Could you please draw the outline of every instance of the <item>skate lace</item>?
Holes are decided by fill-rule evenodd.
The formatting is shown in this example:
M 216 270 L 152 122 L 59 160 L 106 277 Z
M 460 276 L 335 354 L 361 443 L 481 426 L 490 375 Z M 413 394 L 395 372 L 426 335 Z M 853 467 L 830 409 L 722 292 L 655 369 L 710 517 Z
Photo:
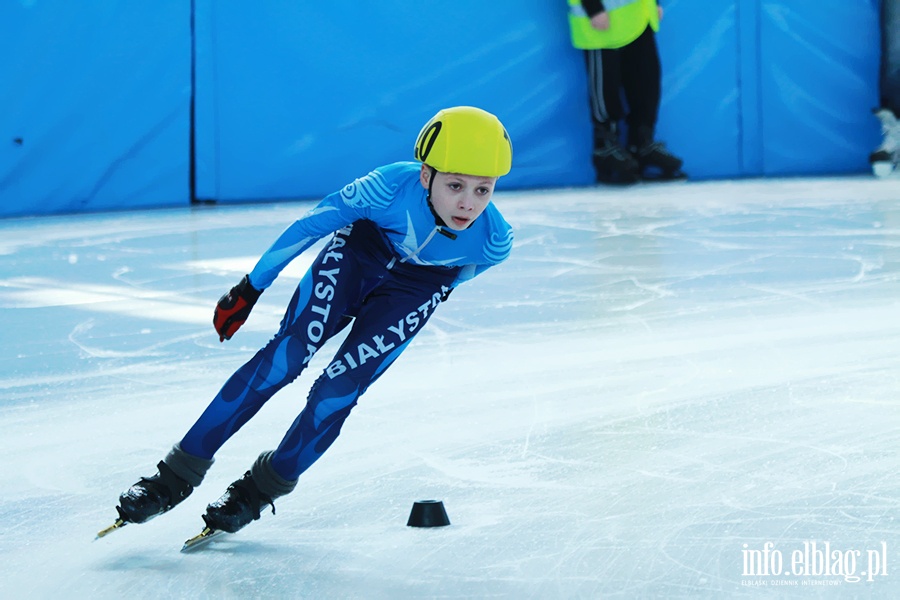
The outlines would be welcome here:
M 628 156 L 625 150 L 621 146 L 615 145 L 609 145 L 595 150 L 595 156 L 602 158 L 611 157 L 621 161 L 628 161 Z
M 655 141 L 638 149 L 639 154 L 642 156 L 647 156 L 654 153 L 670 157 L 674 156 L 668 151 L 663 142 L 659 141 Z
M 252 481 L 249 477 L 248 479 L 242 479 L 232 484 L 229 488 L 232 492 L 240 495 L 247 503 L 251 509 L 254 521 L 260 518 L 262 509 L 266 505 L 270 506 L 274 516 L 275 512 L 275 508 L 274 503 L 270 497 L 260 492 L 256 485 Z
M 174 473 L 171 469 L 164 461 L 160 461 L 157 466 L 158 472 L 155 476 L 149 477 L 141 477 L 140 482 L 144 489 L 165 498 L 166 500 L 166 507 L 170 508 L 185 498 L 192 492 L 193 488 L 184 480 Z

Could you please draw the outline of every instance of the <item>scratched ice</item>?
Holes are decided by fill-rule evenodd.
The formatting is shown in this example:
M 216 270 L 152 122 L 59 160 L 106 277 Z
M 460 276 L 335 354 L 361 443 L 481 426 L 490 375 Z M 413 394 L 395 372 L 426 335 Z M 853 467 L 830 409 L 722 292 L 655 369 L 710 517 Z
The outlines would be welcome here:
M 210 325 L 213 302 L 248 270 L 276 235 L 311 203 L 172 210 L 0 221 L 0 449 L 0 598 L 198 598 L 748 597 L 804 591 L 826 596 L 896 597 L 900 591 L 897 457 L 900 442 L 900 192 L 896 183 L 838 178 L 499 193 L 496 201 L 518 232 L 511 260 L 457 291 L 393 368 L 364 395 L 334 446 L 272 514 L 200 554 L 180 555 L 181 541 L 200 530 L 202 509 L 263 450 L 275 447 L 336 345 L 326 347 L 299 380 L 281 392 L 222 450 L 204 485 L 171 514 L 93 542 L 95 532 L 112 521 L 117 495 L 153 465 L 182 434 L 229 374 L 269 338 L 310 256 L 301 256 L 263 296 L 249 322 L 230 343 L 220 344 Z M 781 574 L 748 573 L 744 561 L 771 542 L 790 570 L 793 553 L 811 541 L 861 552 L 857 572 L 866 571 L 867 551 L 886 548 L 886 573 L 854 583 L 841 576 Z M 404 525 L 414 500 L 442 498 L 453 525 L 424 531 Z

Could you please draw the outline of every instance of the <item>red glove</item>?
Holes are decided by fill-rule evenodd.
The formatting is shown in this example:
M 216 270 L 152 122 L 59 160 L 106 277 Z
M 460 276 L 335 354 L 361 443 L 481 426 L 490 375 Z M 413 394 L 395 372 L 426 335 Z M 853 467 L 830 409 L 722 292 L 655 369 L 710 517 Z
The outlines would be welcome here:
M 214 313 L 213 324 L 220 337 L 220 342 L 231 338 L 244 323 L 262 292 L 256 289 L 250 284 L 249 276 L 245 275 L 240 282 L 219 299 Z

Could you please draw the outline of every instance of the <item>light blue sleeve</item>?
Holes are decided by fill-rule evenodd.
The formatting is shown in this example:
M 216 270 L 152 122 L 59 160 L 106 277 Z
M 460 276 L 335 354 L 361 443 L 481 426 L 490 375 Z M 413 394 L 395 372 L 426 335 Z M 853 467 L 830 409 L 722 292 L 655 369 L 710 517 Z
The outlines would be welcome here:
M 392 180 L 390 167 L 383 167 L 355 180 L 339 191 L 327 196 L 314 208 L 287 228 L 261 257 L 249 275 L 251 286 L 262 291 L 270 286 L 280 273 L 291 261 L 321 238 L 359 219 L 372 219 L 373 215 L 388 208 L 398 187 Z
M 476 264 L 470 264 L 462 267 L 454 285 L 455 286 L 470 280 L 483 273 L 488 269 L 506 260 L 509 256 L 513 247 L 514 235 L 512 227 L 496 212 L 491 224 L 491 232 L 486 240 L 482 249 L 483 260 Z

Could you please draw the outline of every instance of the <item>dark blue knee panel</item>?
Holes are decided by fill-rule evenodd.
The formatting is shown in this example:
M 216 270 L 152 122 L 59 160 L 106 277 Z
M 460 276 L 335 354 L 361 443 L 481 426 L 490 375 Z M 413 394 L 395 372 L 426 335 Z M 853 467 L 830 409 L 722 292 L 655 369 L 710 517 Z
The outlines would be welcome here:
M 286 480 L 294 480 L 314 463 L 330 446 L 338 436 L 345 420 L 361 395 L 359 388 L 347 379 L 335 381 L 323 373 L 315 383 L 310 391 L 305 408 L 296 419 L 272 456 L 272 465 L 276 472 Z
M 280 336 L 272 340 L 228 379 L 220 391 L 180 443 L 182 449 L 189 454 L 208 459 L 212 457 L 225 441 L 258 412 L 265 402 L 276 392 L 298 377 L 304 365 L 302 360 L 306 352 L 305 346 L 298 340 L 289 336 Z

